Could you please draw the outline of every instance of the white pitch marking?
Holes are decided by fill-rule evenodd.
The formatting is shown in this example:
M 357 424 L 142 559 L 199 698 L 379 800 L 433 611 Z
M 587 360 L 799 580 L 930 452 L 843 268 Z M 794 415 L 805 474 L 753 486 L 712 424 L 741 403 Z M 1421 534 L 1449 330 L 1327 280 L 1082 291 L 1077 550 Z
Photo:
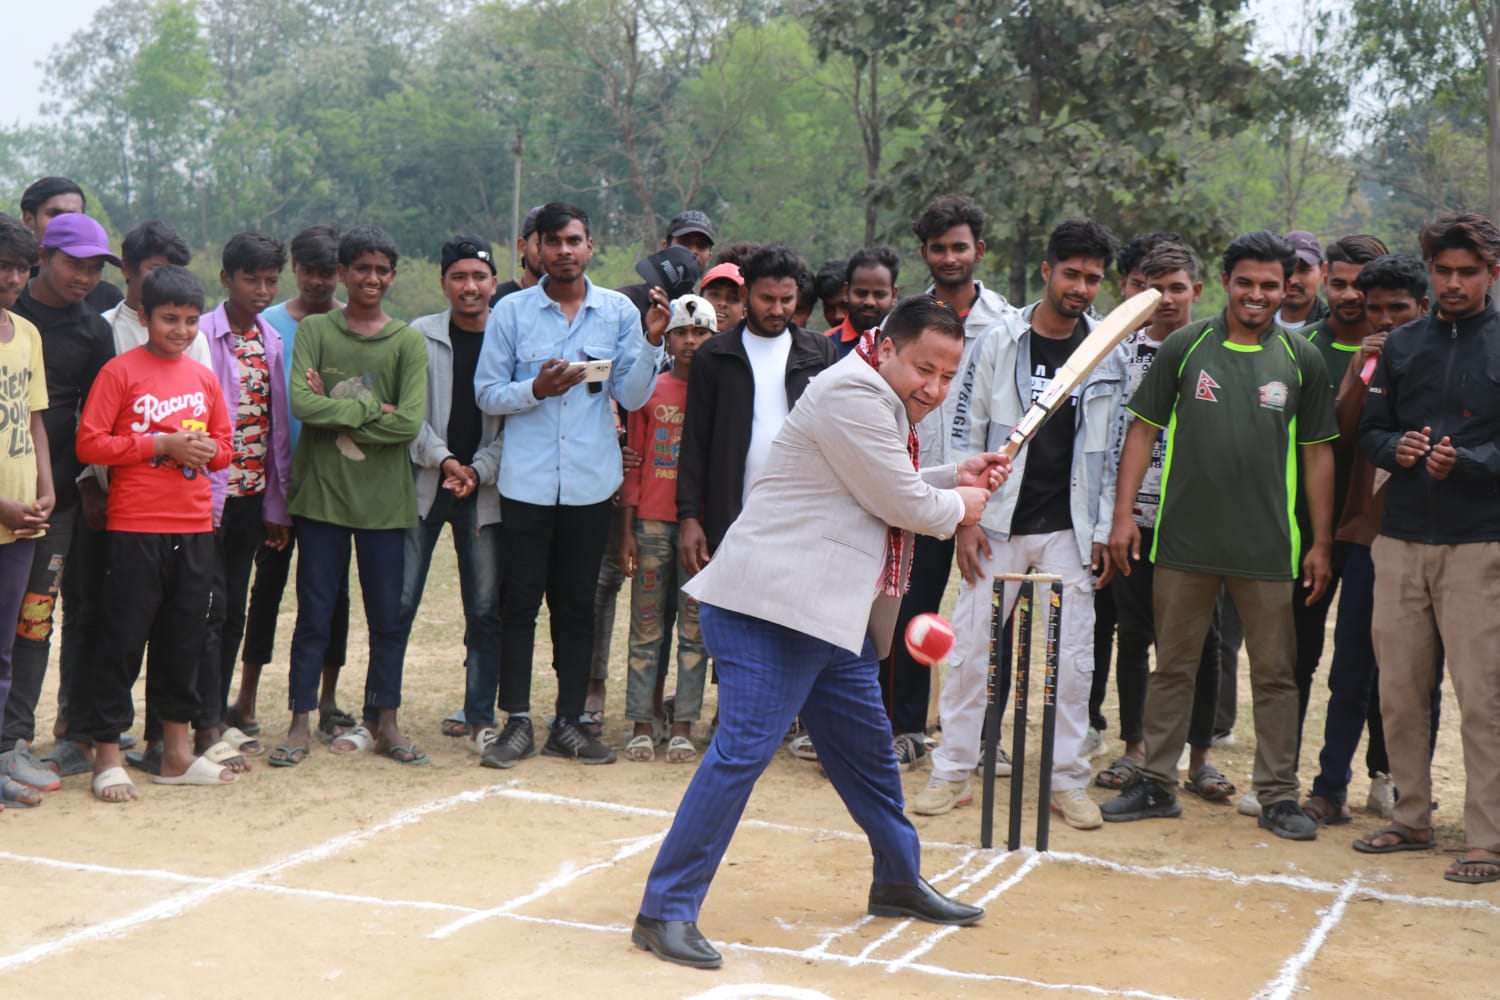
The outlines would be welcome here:
M 960 930 L 958 926 L 947 926 L 933 932 L 923 941 L 904 955 L 890 963 L 888 972 L 894 972 L 906 967 L 936 946 L 940 942 Z M 978 899 L 976 905 L 987 904 L 1017 884 L 1041 863 L 1043 855 L 1036 853 L 1031 853 L 1019 868 L 1010 876 Z
M 1277 978 L 1255 995 L 1255 1000 L 1288 1000 L 1297 988 L 1298 982 L 1303 972 L 1316 956 L 1332 930 L 1345 914 L 1349 901 L 1360 887 L 1360 875 L 1357 871 L 1352 877 L 1343 883 L 1337 896 L 1325 912 L 1298 952 L 1284 963 Z
M 874 918 L 867 913 L 852 923 L 827 933 L 814 945 L 807 950 L 807 956 L 813 957 L 826 953 L 834 942 L 871 922 Z M 970 862 L 980 852 L 971 849 L 963 855 L 953 867 L 935 875 L 929 880 L 932 885 L 940 885 L 966 869 Z M 898 925 L 898 929 L 903 928 L 911 922 L 905 921 Z
M 1198 878 L 1244 885 L 1253 884 L 1266 884 L 1308 891 L 1335 894 L 1341 886 L 1337 883 L 1297 876 L 1250 874 L 1244 874 L 1225 869 L 1190 865 L 1149 867 L 1131 865 L 1086 855 L 1068 852 L 1050 852 L 1053 860 L 1070 861 L 1151 878 L 1172 877 Z
M 497 788 L 496 796 L 553 805 L 593 809 L 620 814 L 671 819 L 676 815 L 674 811 L 604 801 L 583 799 L 513 787 Z M 837 830 L 816 829 L 755 819 L 741 819 L 739 827 L 745 827 L 811 835 L 812 834 L 859 842 L 867 842 L 866 834 Z M 968 851 L 974 850 L 973 844 L 956 843 L 922 840 L 923 848 Z
M 428 935 L 429 939 L 443 939 L 466 927 L 486 919 L 503 915 L 522 906 L 551 894 L 588 874 L 609 868 L 652 847 L 665 838 L 666 831 L 628 840 L 611 858 L 568 870 L 540 884 L 530 892 L 514 898 L 499 906 L 486 910 L 473 912 L 438 929 Z
M 469 913 L 477 912 L 476 908 L 453 904 L 416 900 L 406 900 L 348 894 L 322 890 L 254 882 L 238 887 L 245 890 L 273 894 L 393 908 L 408 908 Z M 7 861 L 69 871 L 75 871 L 131 878 L 143 878 L 176 882 L 180 884 L 205 885 L 217 884 L 220 879 L 147 869 L 127 869 L 39 857 L 0 852 L 0 861 Z
M 685 1000 L 756 1000 L 763 997 L 770 998 L 785 998 L 785 1000 L 834 1000 L 829 995 L 815 990 L 774 984 L 727 984 L 715 987 L 703 993 L 694 995 Z
M 363 843 L 379 834 L 414 823 L 428 815 L 461 804 L 479 801 L 492 794 L 502 786 L 497 786 L 463 792 L 400 812 L 384 822 L 365 829 L 344 834 L 271 863 L 243 871 L 222 880 L 198 886 L 115 919 L 96 924 L 0 958 L 0 972 L 28 965 L 87 942 L 118 936 L 145 924 L 178 916 L 216 897 L 300 865 L 334 856 Z
M 16 854 L 0 851 L 0 861 L 29 864 L 61 870 L 114 876 L 151 879 L 175 882 L 181 884 L 211 884 L 218 880 L 209 877 L 195 876 L 161 870 L 143 869 L 127 869 L 82 862 L 75 862 L 43 857 Z

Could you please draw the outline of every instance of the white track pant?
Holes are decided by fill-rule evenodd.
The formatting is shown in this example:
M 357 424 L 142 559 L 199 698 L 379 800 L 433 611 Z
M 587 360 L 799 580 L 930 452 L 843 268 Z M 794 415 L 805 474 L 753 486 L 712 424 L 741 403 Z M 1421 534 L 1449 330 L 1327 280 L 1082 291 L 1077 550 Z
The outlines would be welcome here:
M 1093 772 L 1081 752 L 1088 725 L 1088 703 L 1093 675 L 1094 576 L 1081 562 L 1073 530 L 1040 535 L 1020 535 L 1003 542 L 987 532 L 993 555 L 988 558 L 979 553 L 985 576 L 976 587 L 961 581 L 954 615 L 955 640 L 940 697 L 942 744 L 932 755 L 932 776 L 949 781 L 960 780 L 973 772 L 979 762 L 985 708 L 990 636 L 992 576 L 999 573 L 1047 572 L 1063 577 L 1063 598 L 1058 657 L 1057 704 L 1052 787 L 1056 790 L 1088 787 Z M 1036 655 L 1031 664 L 1030 722 L 1041 718 L 1043 659 Z M 1037 584 L 1032 616 L 1033 637 L 1045 636 L 1048 584 Z M 1006 583 L 1002 616 L 1008 616 L 1018 596 L 1019 583 Z

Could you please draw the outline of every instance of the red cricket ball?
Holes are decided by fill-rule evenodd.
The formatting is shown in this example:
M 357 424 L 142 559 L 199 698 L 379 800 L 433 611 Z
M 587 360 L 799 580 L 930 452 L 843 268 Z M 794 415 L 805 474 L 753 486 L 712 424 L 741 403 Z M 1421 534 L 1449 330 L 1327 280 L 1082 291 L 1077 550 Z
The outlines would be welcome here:
M 920 664 L 930 667 L 947 656 L 954 645 L 955 635 L 950 623 L 935 613 L 921 613 L 910 620 L 905 635 L 905 642 L 910 655 Z

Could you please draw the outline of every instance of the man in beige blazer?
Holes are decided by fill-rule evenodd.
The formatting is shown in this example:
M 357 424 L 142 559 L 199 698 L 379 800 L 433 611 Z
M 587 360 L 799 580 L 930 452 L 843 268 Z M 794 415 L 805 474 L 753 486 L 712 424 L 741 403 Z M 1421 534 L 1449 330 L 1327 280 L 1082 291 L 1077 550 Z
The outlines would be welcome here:
M 794 716 L 802 717 L 828 776 L 870 841 L 875 860 L 869 913 L 970 925 L 984 910 L 945 898 L 921 879 L 919 838 L 903 812 L 903 795 L 877 678 L 877 657 L 888 651 L 915 532 L 948 538 L 960 524 L 973 524 L 1010 469 L 1000 454 L 979 454 L 962 464 L 917 472 L 914 424 L 941 404 L 958 369 L 963 346 L 963 323 L 949 305 L 925 295 L 904 299 L 856 351 L 814 379 L 787 419 L 742 512 L 710 561 L 685 590 L 700 602 L 704 640 L 719 672 L 719 729 L 683 799 L 651 872 L 632 940 L 667 961 L 695 967 L 716 968 L 723 959 L 696 928 L 699 908 L 756 781 L 772 758 Z

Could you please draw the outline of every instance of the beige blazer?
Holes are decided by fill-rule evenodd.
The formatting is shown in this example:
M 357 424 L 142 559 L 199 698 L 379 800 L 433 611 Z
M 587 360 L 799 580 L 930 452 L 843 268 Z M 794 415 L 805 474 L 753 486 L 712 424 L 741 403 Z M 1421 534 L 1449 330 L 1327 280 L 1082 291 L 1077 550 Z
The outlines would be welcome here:
M 684 589 L 700 601 L 779 624 L 857 653 L 868 633 L 881 657 L 889 651 L 899 600 L 876 593 L 887 552 L 888 526 L 944 538 L 953 534 L 965 511 L 962 499 L 950 488 L 957 483 L 954 465 L 916 473 L 906 448 L 909 424 L 902 402 L 884 379 L 854 352 L 813 380 L 776 437 L 762 475 L 753 486 L 745 506 L 707 566 Z M 912 552 L 909 537 L 903 551 Z

